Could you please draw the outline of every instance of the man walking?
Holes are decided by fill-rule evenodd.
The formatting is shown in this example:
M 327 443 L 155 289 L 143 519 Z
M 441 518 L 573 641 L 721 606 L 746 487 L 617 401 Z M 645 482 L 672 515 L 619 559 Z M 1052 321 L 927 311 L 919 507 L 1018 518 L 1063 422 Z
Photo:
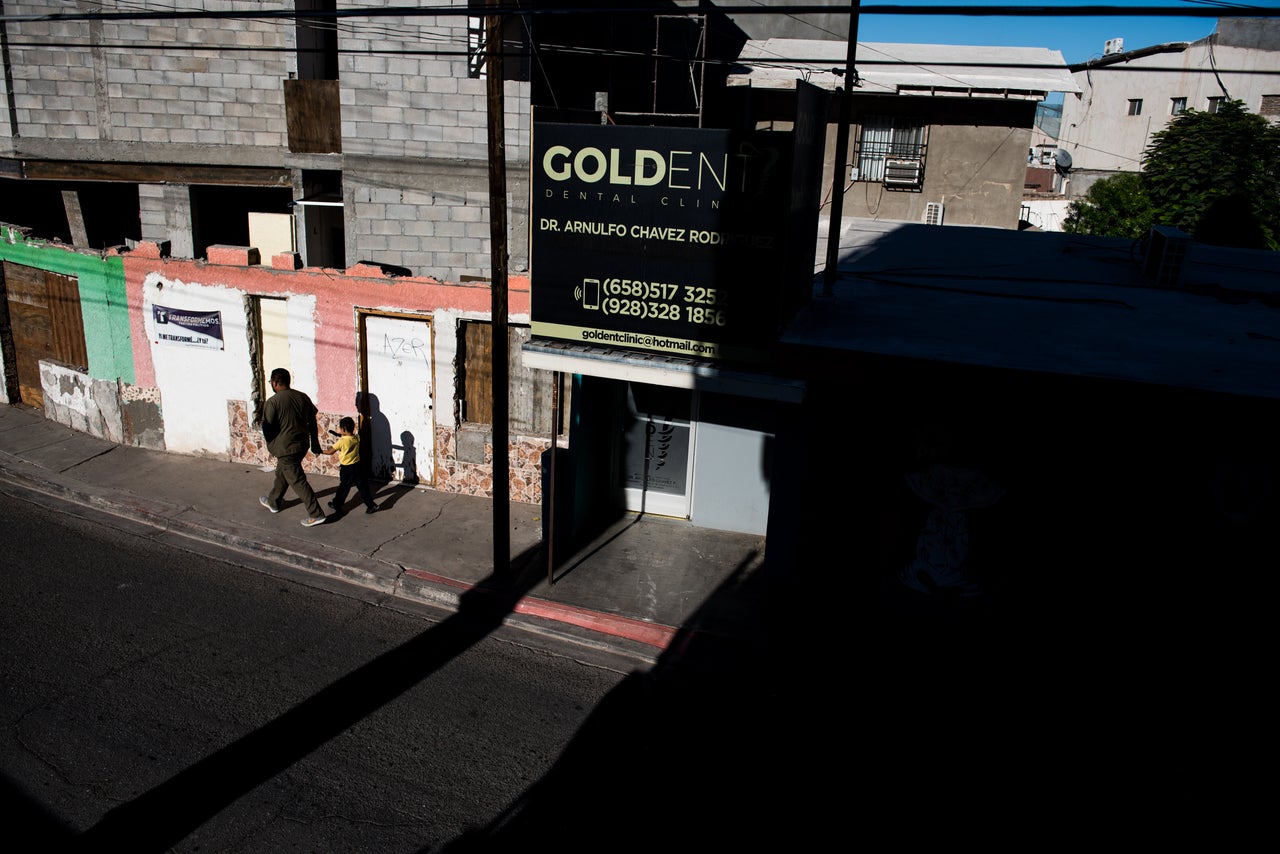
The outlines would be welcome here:
M 303 393 L 290 388 L 291 377 L 287 369 L 277 368 L 270 374 L 270 384 L 274 393 L 265 403 L 262 427 L 268 450 L 277 460 L 274 484 L 268 495 L 260 497 L 259 502 L 272 513 L 279 513 L 279 503 L 289 486 L 306 507 L 309 516 L 300 523 L 307 528 L 322 524 L 327 520 L 300 464 L 308 451 L 319 452 L 317 409 L 309 397 Z

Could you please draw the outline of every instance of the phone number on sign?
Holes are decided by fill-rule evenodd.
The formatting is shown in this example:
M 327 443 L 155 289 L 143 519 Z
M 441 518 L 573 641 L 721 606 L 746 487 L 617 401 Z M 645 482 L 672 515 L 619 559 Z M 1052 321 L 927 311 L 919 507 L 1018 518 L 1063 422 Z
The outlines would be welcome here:
M 727 294 L 714 288 L 618 278 L 606 278 L 602 280 L 602 292 L 608 296 L 627 297 L 643 300 L 661 300 L 666 301 L 677 300 L 694 305 L 715 305 L 724 306 L 727 302 Z
M 630 316 L 645 319 L 680 321 L 696 324 L 716 326 L 725 326 L 727 322 L 724 310 L 708 308 L 700 305 L 682 306 L 677 304 L 652 302 L 633 299 L 620 299 L 616 297 L 609 297 L 602 301 L 601 308 L 606 315 Z

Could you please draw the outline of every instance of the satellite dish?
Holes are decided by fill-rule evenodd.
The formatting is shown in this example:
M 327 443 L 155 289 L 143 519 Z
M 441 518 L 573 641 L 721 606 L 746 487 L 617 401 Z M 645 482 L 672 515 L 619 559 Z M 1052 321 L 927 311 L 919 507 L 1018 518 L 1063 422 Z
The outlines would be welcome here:
M 1066 175 L 1071 171 L 1072 165 L 1072 159 L 1070 153 L 1061 148 L 1055 150 L 1054 161 L 1056 170 L 1059 174 Z

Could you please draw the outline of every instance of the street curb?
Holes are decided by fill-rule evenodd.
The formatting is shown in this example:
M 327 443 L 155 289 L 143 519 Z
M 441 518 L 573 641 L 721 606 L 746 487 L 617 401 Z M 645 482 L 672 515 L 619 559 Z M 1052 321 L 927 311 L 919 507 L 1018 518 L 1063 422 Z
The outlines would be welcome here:
M 237 527 L 225 521 L 220 528 L 184 517 L 193 508 L 136 496 L 113 489 L 100 488 L 45 470 L 0 450 L 0 477 L 31 491 L 145 525 L 161 531 L 317 575 L 355 584 L 383 595 L 457 611 L 465 594 L 493 592 L 430 572 L 381 561 L 331 545 L 316 546 L 316 552 L 286 547 L 276 542 L 265 541 L 260 528 Z M 511 617 L 530 617 L 630 642 L 651 649 L 651 653 L 640 652 L 638 656 L 651 662 L 670 645 L 678 633 L 677 628 L 587 609 L 525 595 L 514 604 Z M 327 553 L 340 552 L 346 557 L 341 562 L 318 554 L 319 548 Z M 524 628 L 536 628 L 522 622 Z

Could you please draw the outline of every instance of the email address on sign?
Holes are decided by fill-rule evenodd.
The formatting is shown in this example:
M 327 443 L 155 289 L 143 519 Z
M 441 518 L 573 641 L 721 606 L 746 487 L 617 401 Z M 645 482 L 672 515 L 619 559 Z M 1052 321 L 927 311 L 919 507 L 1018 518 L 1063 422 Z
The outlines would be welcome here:
M 583 340 L 593 340 L 687 352 L 711 356 L 717 355 L 719 348 L 716 344 L 664 338 L 655 336 L 639 335 L 623 332 L 613 332 L 597 330 L 581 330 Z

